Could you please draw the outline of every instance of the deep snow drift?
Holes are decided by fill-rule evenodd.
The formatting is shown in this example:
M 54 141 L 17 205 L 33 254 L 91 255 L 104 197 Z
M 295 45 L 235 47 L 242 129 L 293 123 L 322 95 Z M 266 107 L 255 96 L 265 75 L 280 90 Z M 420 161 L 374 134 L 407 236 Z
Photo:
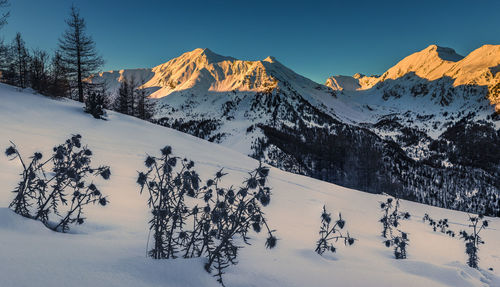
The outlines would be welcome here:
M 61 234 L 50 231 L 37 222 L 20 217 L 6 208 L 14 195 L 10 192 L 19 180 L 20 165 L 15 161 L 9 161 L 3 154 L 0 160 L 0 286 L 218 286 L 218 282 L 203 270 L 202 259 L 187 260 L 181 259 L 156 261 L 145 257 L 149 215 L 146 206 L 146 197 L 140 195 L 136 183 L 137 170 L 143 170 L 143 161 L 146 153 L 155 154 L 165 145 L 171 145 L 175 154 L 193 159 L 202 178 L 206 179 L 223 166 L 229 174 L 223 183 L 238 185 L 245 177 L 246 173 L 258 165 L 257 161 L 234 151 L 170 129 L 153 125 L 137 119 L 111 112 L 108 121 L 96 120 L 82 112 L 82 105 L 72 101 L 57 101 L 27 92 L 20 92 L 11 86 L 0 85 L 0 147 L 6 148 L 11 140 L 16 143 L 23 155 L 27 156 L 36 151 L 46 153 L 73 133 L 81 133 L 83 140 L 94 152 L 94 164 L 110 164 L 112 173 L 111 180 L 100 185 L 103 193 L 109 195 L 110 204 L 103 208 L 93 207 L 88 210 L 88 219 L 85 225 L 73 229 L 73 234 Z M 427 224 L 422 223 L 422 217 L 426 212 L 435 219 L 446 218 L 450 220 L 450 228 L 456 232 L 464 228 L 468 214 L 402 201 L 402 208 L 412 214 L 411 220 L 403 222 L 403 229 L 409 233 L 410 241 L 407 260 L 394 260 L 392 250 L 382 245 L 379 204 L 386 197 L 364 193 L 272 168 L 269 183 L 273 190 L 271 204 L 264 209 L 272 227 L 276 228 L 279 241 L 276 249 L 269 251 L 264 248 L 265 234 L 251 234 L 252 245 L 241 250 L 239 264 L 229 268 L 225 279 L 228 286 L 500 286 L 500 218 L 491 218 L 490 226 L 482 235 L 486 243 L 480 250 L 480 271 L 467 267 L 463 242 L 440 233 L 434 233 Z M 323 204 L 335 215 L 340 211 L 347 222 L 346 228 L 358 241 L 350 248 L 338 244 L 337 254 L 320 257 L 314 251 L 320 225 L 320 215 Z

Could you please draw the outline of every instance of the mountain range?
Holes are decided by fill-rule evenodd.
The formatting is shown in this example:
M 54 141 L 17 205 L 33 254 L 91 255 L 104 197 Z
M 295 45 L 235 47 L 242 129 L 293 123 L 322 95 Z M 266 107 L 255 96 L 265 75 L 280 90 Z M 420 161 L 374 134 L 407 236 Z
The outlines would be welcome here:
M 331 76 L 321 85 L 296 73 L 272 57 L 259 61 L 246 61 L 219 55 L 208 49 L 196 49 L 151 69 L 136 69 L 105 72 L 92 76 L 88 81 L 104 84 L 111 95 L 116 95 L 121 82 L 125 79 L 138 81 L 156 103 L 153 122 L 217 143 L 262 160 L 281 169 L 373 193 L 387 193 L 411 200 L 448 208 L 500 215 L 500 45 L 484 45 L 463 58 L 452 49 L 431 45 L 425 49 L 408 56 L 380 76 Z

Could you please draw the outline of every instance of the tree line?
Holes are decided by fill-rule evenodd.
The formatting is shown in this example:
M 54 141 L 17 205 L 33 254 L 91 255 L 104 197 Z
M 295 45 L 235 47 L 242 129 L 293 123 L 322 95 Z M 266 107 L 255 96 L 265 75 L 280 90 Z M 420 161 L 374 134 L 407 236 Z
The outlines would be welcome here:
M 85 111 L 97 118 L 103 118 L 105 114 L 104 109 L 111 109 L 147 120 L 151 118 L 153 110 L 152 104 L 147 97 L 146 92 L 132 79 L 126 81 L 124 90 L 120 89 L 120 96 L 113 101 L 108 94 L 104 83 L 92 83 L 89 78 L 100 71 L 104 64 L 104 60 L 97 50 L 95 42 L 87 32 L 85 19 L 81 15 L 78 8 L 72 5 L 69 15 L 66 20 L 66 28 L 59 39 L 55 50 L 52 54 L 44 50 L 37 48 L 32 49 L 28 47 L 19 31 L 9 44 L 0 38 L 0 82 L 23 88 L 31 88 L 40 94 L 52 97 L 73 99 L 86 104 Z M 7 24 L 9 13 L 0 11 L 0 29 Z M 0 0 L 0 10 L 6 10 L 9 4 L 7 0 Z M 125 100 L 127 108 L 123 108 Z

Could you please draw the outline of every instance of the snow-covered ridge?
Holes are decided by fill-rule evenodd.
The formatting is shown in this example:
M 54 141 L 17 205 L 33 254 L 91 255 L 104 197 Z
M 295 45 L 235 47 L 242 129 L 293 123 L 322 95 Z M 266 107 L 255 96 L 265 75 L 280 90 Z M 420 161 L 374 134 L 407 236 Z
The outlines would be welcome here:
M 454 86 L 470 84 L 490 86 L 494 85 L 500 81 L 500 75 L 498 72 L 500 65 L 500 45 L 485 45 L 475 50 L 465 57 L 458 54 L 451 48 L 440 47 L 436 45 L 431 45 L 423 50 L 407 56 L 379 77 L 365 77 L 333 76 L 326 80 L 326 85 L 335 90 L 362 90 L 369 89 L 381 82 L 391 79 L 398 79 L 409 73 L 413 73 L 420 78 L 432 81 L 445 77 L 452 78 Z
M 104 81 L 111 90 L 115 91 L 121 81 L 133 75 L 137 78 L 147 79 L 142 88 L 154 88 L 155 91 L 151 94 L 151 98 L 161 98 L 173 93 L 188 90 L 195 92 L 223 92 L 240 91 L 262 92 L 275 89 L 280 81 L 288 81 L 299 88 L 306 86 L 327 89 L 316 83 L 291 71 L 271 56 L 261 61 L 247 61 L 219 55 L 206 48 L 204 49 L 198 48 L 151 69 L 114 71 L 93 76 L 90 81 Z
M 161 98 L 176 92 L 189 90 L 193 93 L 204 92 L 260 92 L 272 90 L 280 86 L 284 81 L 296 90 L 308 94 L 314 94 L 314 89 L 326 91 L 328 88 L 299 75 L 283 65 L 272 56 L 260 61 L 247 61 L 219 55 L 208 49 L 198 48 L 151 69 L 134 69 L 106 72 L 92 76 L 89 80 L 93 82 L 105 82 L 112 93 L 116 93 L 119 83 L 125 78 L 133 78 L 140 83 L 144 83 L 143 88 L 148 88 L 153 98 Z M 475 50 L 465 57 L 457 54 L 453 49 L 431 45 L 423 50 L 407 56 L 380 76 L 367 76 L 360 74 L 352 76 L 333 76 L 327 79 L 325 85 L 335 91 L 357 91 L 370 89 L 382 82 L 399 79 L 407 75 L 413 75 L 419 78 L 430 82 L 442 79 L 449 79 L 454 87 L 464 85 L 486 86 L 490 91 L 490 103 L 495 104 L 500 103 L 500 88 L 496 87 L 500 84 L 500 45 L 485 45 Z
M 219 55 L 208 49 L 198 48 L 151 69 L 140 69 L 112 71 L 92 76 L 90 80 L 94 82 L 105 82 L 111 94 L 116 94 L 121 81 L 132 78 L 141 83 L 143 88 L 147 88 L 152 98 L 162 98 L 174 93 L 191 94 L 198 94 L 234 92 L 266 92 L 287 86 L 300 93 L 312 104 L 336 110 L 339 117 L 354 121 L 359 120 L 359 115 L 345 116 L 342 110 L 349 110 L 349 114 L 354 114 L 349 107 L 370 104 L 356 94 L 342 104 L 330 98 L 334 91 L 348 92 L 353 91 L 371 91 L 377 86 L 389 82 L 388 87 L 408 86 L 418 92 L 436 94 L 438 98 L 426 99 L 427 104 L 445 105 L 454 99 L 447 98 L 443 101 L 440 97 L 450 94 L 458 94 L 451 88 L 472 86 L 485 87 L 490 103 L 500 108 L 500 49 L 500 45 L 485 45 L 475 50 L 465 57 L 457 54 L 453 49 L 431 45 L 425 49 L 408 56 L 380 76 L 367 76 L 360 74 L 352 76 L 331 76 L 324 85 L 318 84 L 296 73 L 283 65 L 273 57 L 258 61 L 247 61 Z M 466 100 L 470 100 L 470 92 L 457 93 L 466 95 Z M 394 94 L 394 91 L 389 91 L 385 94 Z M 483 94 L 474 99 L 484 98 Z
M 380 76 L 365 76 L 358 74 L 352 76 L 333 76 L 327 79 L 325 85 L 337 91 L 341 91 L 347 101 L 355 105 L 365 105 L 373 104 L 374 98 L 378 100 L 382 96 L 385 108 L 397 106 L 401 101 L 404 107 L 407 101 L 398 99 L 405 95 L 419 95 L 421 104 L 416 105 L 428 110 L 429 106 L 446 106 L 455 101 L 463 110 L 465 106 L 482 109 L 492 104 L 498 112 L 500 109 L 500 45 L 485 45 L 473 51 L 465 57 L 460 56 L 452 49 L 432 45 L 423 50 L 407 56 Z M 391 97 L 393 101 L 386 101 Z

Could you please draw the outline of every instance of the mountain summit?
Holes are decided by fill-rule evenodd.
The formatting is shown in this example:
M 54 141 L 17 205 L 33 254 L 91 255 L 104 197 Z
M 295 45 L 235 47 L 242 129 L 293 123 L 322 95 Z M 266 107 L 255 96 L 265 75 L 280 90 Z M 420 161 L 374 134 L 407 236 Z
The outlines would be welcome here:
M 297 74 L 284 66 L 271 56 L 261 61 L 245 61 L 217 54 L 210 50 L 200 48 L 185 53 L 180 56 L 144 72 L 142 79 L 134 79 L 144 81 L 143 88 L 149 88 L 154 91 L 151 95 L 152 98 L 161 98 L 176 92 L 191 90 L 195 92 L 225 92 L 240 91 L 265 92 L 276 88 L 281 84 L 287 82 L 293 86 L 297 84 L 297 88 L 309 87 L 315 89 L 320 88 L 325 90 L 329 89 Z M 115 94 L 120 81 L 124 81 L 122 75 L 128 72 L 109 71 L 92 77 L 91 82 L 105 82 L 109 89 Z
M 431 45 L 423 50 L 410 55 L 403 59 L 381 76 L 380 80 L 392 79 L 396 79 L 413 71 L 418 76 L 430 80 L 434 80 L 444 75 L 457 62 L 464 58 L 462 56 L 457 54 L 454 49 L 442 47 L 435 45 Z
M 358 74 L 352 77 L 348 76 L 333 76 L 327 79 L 325 85 L 350 97 L 362 104 L 373 104 L 374 96 L 381 93 L 384 100 L 392 99 L 399 99 L 405 94 L 426 98 L 424 105 L 418 105 L 427 108 L 429 104 L 438 104 L 445 107 L 455 101 L 458 105 L 463 101 L 467 101 L 466 105 L 471 106 L 471 99 L 481 102 L 485 98 L 500 111 L 500 45 L 485 45 L 473 51 L 465 57 L 460 56 L 452 49 L 432 45 L 423 50 L 407 56 L 380 76 L 364 76 Z M 358 91 L 366 91 L 361 93 L 355 93 Z M 371 95 L 364 98 L 363 95 Z M 482 103 L 482 107 L 486 106 Z
M 371 88 L 377 84 L 386 80 L 400 78 L 408 74 L 412 73 L 419 77 L 429 81 L 433 81 L 444 77 L 448 77 L 454 80 L 454 85 L 474 84 L 491 86 L 500 82 L 500 77 L 497 73 L 500 68 L 500 45 L 485 45 L 475 50 L 465 57 L 458 54 L 453 49 L 442 47 L 435 45 L 431 45 L 420 51 L 406 57 L 392 67 L 379 77 L 353 76 L 333 76 L 326 80 L 326 85 L 335 90 L 362 90 Z

